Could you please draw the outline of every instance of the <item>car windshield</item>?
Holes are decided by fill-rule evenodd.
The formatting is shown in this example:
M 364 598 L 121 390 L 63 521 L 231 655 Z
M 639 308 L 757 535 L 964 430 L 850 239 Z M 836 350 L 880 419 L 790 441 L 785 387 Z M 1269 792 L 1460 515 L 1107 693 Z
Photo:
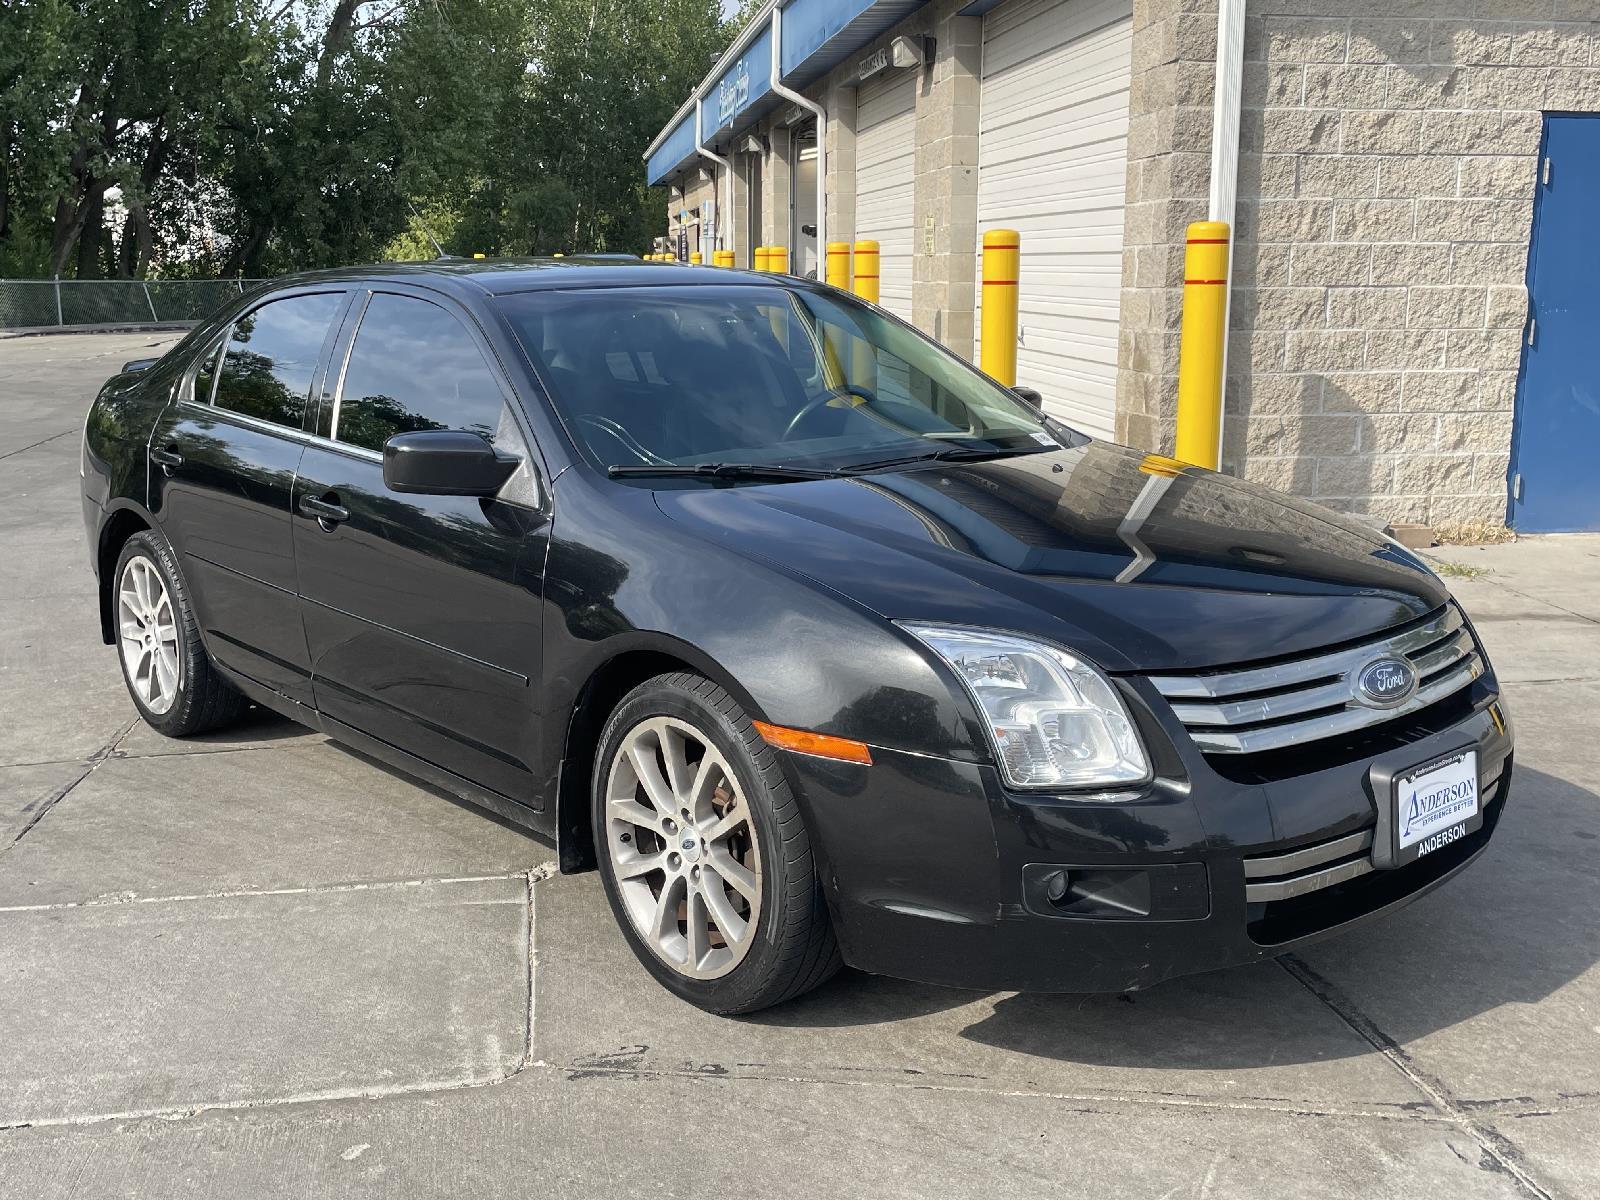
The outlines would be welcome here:
M 907 326 L 841 292 L 733 284 L 536 291 L 501 297 L 500 304 L 574 440 L 593 462 L 618 474 L 668 474 L 712 464 L 841 471 L 931 457 L 985 457 L 1050 449 L 1073 437 L 1003 387 Z

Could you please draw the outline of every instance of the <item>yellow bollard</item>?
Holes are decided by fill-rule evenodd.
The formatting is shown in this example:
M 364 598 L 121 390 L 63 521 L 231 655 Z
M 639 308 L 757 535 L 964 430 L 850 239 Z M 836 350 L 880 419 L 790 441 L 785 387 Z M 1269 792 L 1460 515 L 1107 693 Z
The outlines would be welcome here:
M 879 243 L 874 240 L 858 240 L 854 247 L 853 292 L 859 297 L 872 303 L 877 303 L 879 299 Z
M 828 242 L 826 253 L 826 265 L 825 280 L 831 286 L 848 291 L 850 287 L 851 267 L 851 248 L 849 242 Z
M 1183 303 L 1181 319 L 1175 458 L 1211 470 L 1218 469 L 1222 422 L 1222 372 L 1226 327 L 1227 281 L 1230 229 L 1224 222 L 1194 222 L 1187 227 Z
M 753 270 L 764 272 L 768 270 L 769 247 L 762 245 L 755 248 L 753 256 Z
M 1015 387 L 1018 333 L 1020 250 L 1020 234 L 1017 230 L 986 230 L 982 240 L 982 306 L 980 340 L 980 365 L 984 372 L 1007 387 Z
M 787 274 L 789 270 L 789 252 L 787 247 L 779 245 L 768 247 L 768 270 L 774 273 Z
M 485 254 L 481 252 L 474 252 L 472 257 L 476 260 L 482 260 L 486 258 Z
M 689 258 L 689 262 L 693 265 L 702 265 L 702 253 L 695 251 L 690 253 Z
M 713 252 L 713 265 L 719 267 L 732 267 L 734 263 L 734 252 L 730 250 L 717 250 Z

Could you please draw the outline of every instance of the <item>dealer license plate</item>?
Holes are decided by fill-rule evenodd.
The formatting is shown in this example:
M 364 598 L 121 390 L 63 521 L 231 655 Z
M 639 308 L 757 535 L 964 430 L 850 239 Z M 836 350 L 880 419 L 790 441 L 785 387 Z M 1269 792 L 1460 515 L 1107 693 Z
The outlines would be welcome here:
M 1480 828 L 1482 821 L 1477 749 L 1465 748 L 1395 776 L 1393 796 L 1394 809 L 1395 865 L 1402 865 L 1439 849 Z

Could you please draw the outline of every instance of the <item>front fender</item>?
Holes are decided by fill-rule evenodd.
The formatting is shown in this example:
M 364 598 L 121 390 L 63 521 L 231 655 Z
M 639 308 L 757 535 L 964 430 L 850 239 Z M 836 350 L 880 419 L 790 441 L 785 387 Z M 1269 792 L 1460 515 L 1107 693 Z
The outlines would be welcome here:
M 658 511 L 646 490 L 612 485 L 604 490 L 568 471 L 563 477 L 547 568 L 545 642 L 548 718 L 566 714 L 587 679 L 609 659 L 637 649 L 677 656 L 721 683 L 761 720 L 917 754 L 974 762 L 987 762 L 991 756 L 967 704 L 913 639 L 873 612 L 782 563 L 780 546 L 767 558 L 748 557 L 728 545 L 710 543 Z
M 963 696 L 957 696 L 917 643 L 883 618 L 776 561 L 755 558 L 704 540 L 659 512 L 646 489 L 589 484 L 569 471 L 560 478 L 546 572 L 542 705 L 536 725 L 544 743 L 545 785 L 563 872 L 592 866 L 592 837 L 588 815 L 590 777 L 600 728 L 618 700 L 646 677 L 688 667 L 728 690 L 753 719 L 857 740 L 884 751 L 972 763 L 989 762 L 988 748 Z M 793 761 L 785 765 L 804 809 L 809 808 L 806 784 Z M 828 850 L 814 847 L 825 865 Z M 809 827 L 821 827 L 808 811 Z

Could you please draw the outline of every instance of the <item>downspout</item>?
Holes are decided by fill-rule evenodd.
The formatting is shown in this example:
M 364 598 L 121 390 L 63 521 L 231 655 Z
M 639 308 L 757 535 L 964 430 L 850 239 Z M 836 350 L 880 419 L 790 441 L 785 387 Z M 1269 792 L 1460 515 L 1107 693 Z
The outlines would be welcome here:
M 827 259 L 826 210 L 826 147 L 827 117 L 825 108 L 784 85 L 781 78 L 782 68 L 782 4 L 775 7 L 772 14 L 771 59 L 770 86 L 774 93 L 813 114 L 816 120 L 817 155 L 816 208 L 817 278 L 824 279 Z
M 703 142 L 702 121 L 704 97 L 696 95 L 696 153 L 723 168 L 721 179 L 731 182 L 732 165 L 730 160 L 707 149 Z M 728 211 L 723 201 L 722 188 L 715 170 L 713 170 L 714 195 L 716 199 L 716 217 L 714 237 L 715 242 L 714 249 L 727 249 L 721 233 L 728 218 Z
M 1242 93 L 1243 46 L 1246 0 L 1219 0 L 1213 103 L 1212 149 L 1208 219 L 1227 223 L 1229 229 L 1227 286 L 1224 304 L 1221 397 L 1225 409 L 1228 362 L 1228 332 L 1231 327 L 1236 200 Z M 1221 465 L 1223 419 L 1219 418 L 1216 462 Z

